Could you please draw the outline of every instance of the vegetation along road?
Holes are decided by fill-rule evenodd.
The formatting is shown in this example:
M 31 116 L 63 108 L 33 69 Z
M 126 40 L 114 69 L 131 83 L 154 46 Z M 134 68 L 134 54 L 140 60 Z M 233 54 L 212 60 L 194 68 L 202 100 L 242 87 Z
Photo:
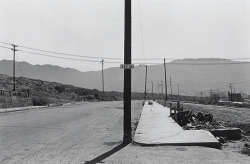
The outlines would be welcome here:
M 249 163 L 249 156 L 227 150 L 221 150 L 203 147 L 166 146 L 156 147 L 143 147 L 134 144 L 122 145 L 123 129 L 123 102 L 119 101 L 111 102 L 90 102 L 61 106 L 7 113 L 0 114 L 0 164 L 14 163 L 18 164 L 53 163 L 97 163 L 101 162 L 108 163 Z M 132 101 L 132 121 L 133 129 L 138 120 L 142 109 L 141 105 L 141 101 Z

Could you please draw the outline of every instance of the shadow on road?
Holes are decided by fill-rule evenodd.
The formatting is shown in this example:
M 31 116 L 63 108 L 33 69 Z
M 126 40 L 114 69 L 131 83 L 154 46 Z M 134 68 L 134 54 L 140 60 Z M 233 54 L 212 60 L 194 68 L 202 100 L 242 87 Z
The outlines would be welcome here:
M 90 161 L 86 161 L 85 164 L 90 164 L 101 163 L 105 163 L 101 161 L 103 161 L 103 160 L 114 154 L 122 149 L 128 145 L 129 144 L 123 144 L 123 143 L 115 147 L 111 150 L 95 158 Z

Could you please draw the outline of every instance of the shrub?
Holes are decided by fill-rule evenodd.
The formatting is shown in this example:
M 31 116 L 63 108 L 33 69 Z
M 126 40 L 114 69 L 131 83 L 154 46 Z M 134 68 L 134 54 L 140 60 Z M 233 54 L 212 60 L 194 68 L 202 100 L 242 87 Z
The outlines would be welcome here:
M 95 96 L 93 95 L 87 95 L 86 98 L 86 100 L 91 101 L 89 100 L 94 100 L 95 98 Z
M 61 93 L 64 92 L 65 92 L 65 87 L 63 86 L 58 86 L 60 85 L 54 87 L 55 89 L 56 90 Z
M 32 98 L 33 105 L 36 106 L 41 106 L 48 105 L 49 101 L 48 99 L 40 97 L 34 96 Z
M 101 99 L 100 98 L 98 93 L 95 93 L 94 95 L 97 100 Z

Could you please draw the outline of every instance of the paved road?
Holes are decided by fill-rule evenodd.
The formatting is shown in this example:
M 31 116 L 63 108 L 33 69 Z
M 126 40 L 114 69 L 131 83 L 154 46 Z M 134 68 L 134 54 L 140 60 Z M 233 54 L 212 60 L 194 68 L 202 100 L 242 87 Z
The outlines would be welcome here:
M 248 163 L 250 158 L 248 156 L 237 153 L 202 147 L 172 147 L 168 146 L 158 147 L 141 147 L 137 145 L 130 144 L 126 146 L 121 145 L 123 134 L 123 115 L 122 102 L 97 102 L 41 109 L 0 114 L 0 163 L 32 164 L 41 163 L 51 164 L 68 163 L 94 163 L 103 161 L 105 163 Z M 132 102 L 132 121 L 138 120 L 141 108 L 141 101 Z
M 123 128 L 123 117 L 122 102 L 98 102 L 96 103 L 88 103 L 76 105 L 72 105 L 42 109 L 33 110 L 3 114 L 0 115 L 0 163 L 64 163 L 76 161 L 80 163 L 93 159 L 101 154 L 110 150 L 110 146 L 116 145 L 122 142 Z

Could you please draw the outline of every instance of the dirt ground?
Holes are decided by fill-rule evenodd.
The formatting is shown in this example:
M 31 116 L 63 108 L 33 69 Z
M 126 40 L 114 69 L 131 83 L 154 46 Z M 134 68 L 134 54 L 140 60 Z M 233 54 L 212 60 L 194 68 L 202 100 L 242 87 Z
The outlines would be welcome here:
M 233 141 L 227 141 L 227 142 L 223 144 L 222 149 L 240 153 L 245 154 L 250 156 L 250 109 L 248 108 L 242 108 L 223 106 L 210 105 L 196 104 L 188 103 L 184 103 L 183 106 L 184 110 L 193 110 L 194 114 L 199 112 L 212 114 L 214 120 L 223 126 L 228 127 L 236 127 L 241 129 L 242 131 L 242 138 L 241 140 Z

